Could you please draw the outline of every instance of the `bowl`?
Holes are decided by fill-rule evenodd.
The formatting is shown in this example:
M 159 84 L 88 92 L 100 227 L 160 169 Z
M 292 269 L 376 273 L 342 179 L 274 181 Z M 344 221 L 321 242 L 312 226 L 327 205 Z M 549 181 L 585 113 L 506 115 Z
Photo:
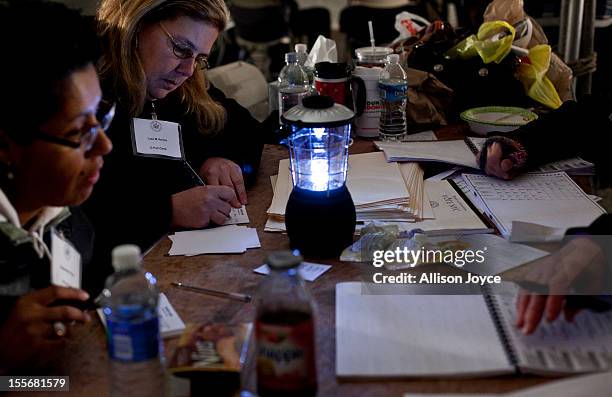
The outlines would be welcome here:
M 460 117 L 469 124 L 471 130 L 478 135 L 485 136 L 491 131 L 505 132 L 512 131 L 537 119 L 538 115 L 527 109 L 516 107 L 492 106 L 488 106 L 469 109 L 461 113 Z

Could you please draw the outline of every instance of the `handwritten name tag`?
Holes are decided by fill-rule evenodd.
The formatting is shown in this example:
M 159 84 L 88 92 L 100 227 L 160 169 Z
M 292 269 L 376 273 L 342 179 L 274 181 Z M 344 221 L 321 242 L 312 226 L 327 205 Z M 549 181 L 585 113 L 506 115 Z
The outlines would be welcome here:
M 135 118 L 133 120 L 132 137 L 134 153 L 136 155 L 152 157 L 160 157 L 176 159 L 184 159 L 184 155 L 181 136 L 180 124 L 166 121 Z

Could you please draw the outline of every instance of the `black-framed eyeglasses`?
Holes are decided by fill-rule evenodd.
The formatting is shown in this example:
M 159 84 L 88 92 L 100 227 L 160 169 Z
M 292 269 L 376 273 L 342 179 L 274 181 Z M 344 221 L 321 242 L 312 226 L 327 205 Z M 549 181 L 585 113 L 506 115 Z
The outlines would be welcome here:
M 97 123 L 94 125 L 85 126 L 80 129 L 68 132 L 67 136 L 72 134 L 80 136 L 78 141 L 74 141 L 56 136 L 51 134 L 40 131 L 35 134 L 33 138 L 48 142 L 76 149 L 83 147 L 85 152 L 89 151 L 93 146 L 100 130 L 106 131 L 109 127 L 115 115 L 115 104 L 104 100 L 99 103 L 96 115 Z
M 185 60 L 186 59 L 195 59 L 194 68 L 197 68 L 201 70 L 205 70 L 209 68 L 208 56 L 203 54 L 195 55 L 193 51 L 187 46 L 176 41 L 172 35 L 166 29 L 160 21 L 159 25 L 165 34 L 168 36 L 174 55 L 179 59 Z

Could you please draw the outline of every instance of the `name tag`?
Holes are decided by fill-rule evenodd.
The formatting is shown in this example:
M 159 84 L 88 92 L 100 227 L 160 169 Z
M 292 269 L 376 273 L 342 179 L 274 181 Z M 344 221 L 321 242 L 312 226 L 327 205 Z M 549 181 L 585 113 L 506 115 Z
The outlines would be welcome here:
M 52 255 L 51 272 L 51 283 L 56 286 L 69 287 L 81 289 L 81 256 L 71 243 L 61 236 L 55 230 L 51 234 L 51 251 Z
M 180 128 L 180 124 L 166 121 L 145 119 L 134 118 L 132 128 L 132 136 L 134 155 L 150 157 L 159 157 L 173 159 L 184 160 L 184 155 Z

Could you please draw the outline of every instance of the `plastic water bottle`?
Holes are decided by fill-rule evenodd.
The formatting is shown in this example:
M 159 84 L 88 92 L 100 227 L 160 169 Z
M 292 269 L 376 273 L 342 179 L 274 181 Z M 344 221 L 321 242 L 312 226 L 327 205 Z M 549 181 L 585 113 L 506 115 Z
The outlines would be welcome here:
M 112 260 L 115 273 L 108 277 L 102 296 L 103 311 L 106 319 L 108 347 L 111 365 L 111 396 L 116 397 L 122 396 L 139 397 L 163 396 L 165 391 L 163 356 L 163 347 L 160 336 L 157 309 L 159 292 L 156 286 L 156 279 L 149 273 L 145 273 L 141 266 L 140 247 L 133 245 L 123 245 L 115 248 L 112 253 Z
M 399 54 L 391 54 L 387 56 L 387 63 L 381 74 L 378 85 L 379 89 L 382 107 L 379 126 L 380 139 L 385 140 L 400 141 L 406 136 L 406 116 L 405 112 L 407 97 L 408 82 L 406 73 L 399 63 Z
M 302 67 L 308 78 L 309 82 L 309 88 L 311 93 L 315 94 L 316 90 L 314 86 L 314 68 L 305 65 L 308 58 L 307 45 L 302 43 L 297 43 L 294 48 L 297 54 L 298 64 Z
M 307 50 L 307 45 L 302 43 L 298 43 L 297 45 L 296 43 L 294 48 L 297 55 L 298 63 L 301 67 L 305 68 L 305 63 L 308 57 Z
M 280 117 L 285 112 L 295 106 L 301 104 L 302 99 L 309 94 L 310 89 L 308 77 L 304 70 L 298 63 L 298 57 L 296 52 L 290 52 L 285 55 L 286 66 L 281 71 L 278 78 L 279 84 L 279 122 L 282 126 L 282 121 Z

